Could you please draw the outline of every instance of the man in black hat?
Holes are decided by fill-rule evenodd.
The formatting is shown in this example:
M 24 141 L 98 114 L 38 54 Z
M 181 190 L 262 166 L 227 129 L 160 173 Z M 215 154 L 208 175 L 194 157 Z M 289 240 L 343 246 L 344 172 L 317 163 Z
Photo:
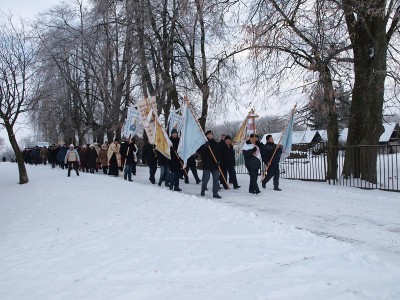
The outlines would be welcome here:
M 238 184 L 236 175 L 235 166 L 235 151 L 232 144 L 231 143 L 231 137 L 228 135 L 226 135 L 222 144 L 220 144 L 221 158 L 221 169 L 223 174 L 226 179 L 229 172 L 229 177 L 231 182 L 233 183 L 234 189 L 241 188 Z M 223 180 L 222 183 L 225 189 L 228 189 L 227 183 Z
M 267 143 L 265 146 L 265 156 L 263 160 L 266 164 L 268 169 L 266 175 L 262 181 L 262 186 L 265 190 L 266 184 L 272 177 L 273 179 L 274 191 L 282 191 L 279 187 L 279 165 L 280 159 L 282 152 L 282 144 L 275 144 L 272 135 L 267 135 L 266 138 Z
M 177 130 L 175 128 L 171 130 L 171 134 L 170 139 L 172 143 L 172 146 L 170 150 L 171 158 L 169 162 L 170 176 L 170 182 L 169 189 L 171 190 L 178 191 L 182 191 L 179 187 L 179 183 L 180 175 L 182 168 L 181 160 L 177 153 L 179 143 L 179 139 Z
M 201 195 L 204 196 L 207 185 L 210 178 L 210 174 L 212 174 L 213 180 L 213 187 L 212 189 L 213 193 L 213 197 L 218 199 L 223 198 L 218 194 L 219 186 L 219 170 L 218 170 L 220 159 L 220 152 L 218 144 L 213 138 L 213 132 L 209 129 L 205 134 L 207 138 L 207 142 L 200 147 L 196 152 L 200 154 L 202 159 L 203 173 L 202 182 Z

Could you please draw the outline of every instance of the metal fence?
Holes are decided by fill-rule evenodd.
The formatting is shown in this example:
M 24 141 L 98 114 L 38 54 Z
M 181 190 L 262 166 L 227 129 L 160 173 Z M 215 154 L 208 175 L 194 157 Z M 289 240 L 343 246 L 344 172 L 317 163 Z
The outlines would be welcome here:
M 341 147 L 328 149 L 325 143 L 321 143 L 312 146 L 304 145 L 297 148 L 302 150 L 292 151 L 291 155 L 280 162 L 280 170 L 282 178 L 310 181 L 328 181 L 329 184 L 349 186 L 368 189 L 377 189 L 400 192 L 400 181 L 399 177 L 400 169 L 400 145 L 357 146 L 347 147 Z M 364 152 L 367 150 L 377 154 L 377 161 L 376 180 L 373 182 L 363 180 L 365 174 L 360 173 L 358 177 L 350 176 L 347 177 L 343 175 L 343 170 L 346 152 L 352 151 L 355 160 L 361 161 L 361 148 Z M 327 180 L 327 163 L 328 155 L 337 155 L 337 168 L 336 172 L 337 176 L 337 180 Z M 240 174 L 247 173 L 244 163 L 243 155 L 237 149 L 236 172 Z

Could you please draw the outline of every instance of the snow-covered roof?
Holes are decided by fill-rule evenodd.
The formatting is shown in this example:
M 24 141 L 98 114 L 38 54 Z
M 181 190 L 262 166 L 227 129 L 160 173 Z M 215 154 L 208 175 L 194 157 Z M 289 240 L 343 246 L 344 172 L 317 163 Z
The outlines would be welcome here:
M 327 130 L 318 130 L 318 132 L 320 135 L 323 141 L 326 142 L 328 141 L 328 137 Z
M 383 124 L 384 128 L 384 134 L 383 132 L 379 139 L 379 142 L 388 142 L 397 124 L 396 122 L 391 122 L 393 123 L 385 123 Z M 348 128 L 344 128 L 340 134 L 339 138 L 339 142 L 343 143 L 344 144 L 346 143 L 348 134 Z
M 309 130 L 307 131 L 293 131 L 292 134 L 292 144 L 308 144 L 312 142 L 314 138 L 319 132 L 318 130 Z M 271 134 L 276 144 L 279 140 L 281 136 L 282 132 L 277 132 L 279 133 L 268 133 Z M 266 142 L 266 136 L 269 134 L 265 134 L 262 139 L 261 142 L 265 144 Z

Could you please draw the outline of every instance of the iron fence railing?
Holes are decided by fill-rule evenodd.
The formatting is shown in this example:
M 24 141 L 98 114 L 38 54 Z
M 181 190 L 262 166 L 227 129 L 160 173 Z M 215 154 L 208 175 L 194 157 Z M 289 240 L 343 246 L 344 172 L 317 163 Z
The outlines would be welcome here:
M 290 179 L 316 181 L 328 181 L 329 184 L 335 184 L 370 189 L 377 189 L 393 191 L 400 191 L 400 181 L 399 177 L 400 169 L 400 145 L 394 145 L 360 146 L 344 147 L 328 148 L 325 143 L 320 143 L 312 146 L 312 147 L 304 145 L 297 148 L 303 150 L 292 151 L 290 156 L 280 162 L 280 170 L 282 178 Z M 346 152 L 349 154 L 350 150 L 353 155 L 353 162 L 362 164 L 361 153 L 376 153 L 376 173 L 375 180 L 364 180 L 371 177 L 359 171 L 356 176 L 352 175 L 347 176 L 343 175 Z M 330 155 L 337 155 L 337 161 L 336 170 L 333 170 L 333 174 L 336 173 L 336 180 L 327 178 L 328 159 Z M 247 173 L 244 163 L 244 159 L 242 153 L 237 148 L 236 171 L 239 175 Z

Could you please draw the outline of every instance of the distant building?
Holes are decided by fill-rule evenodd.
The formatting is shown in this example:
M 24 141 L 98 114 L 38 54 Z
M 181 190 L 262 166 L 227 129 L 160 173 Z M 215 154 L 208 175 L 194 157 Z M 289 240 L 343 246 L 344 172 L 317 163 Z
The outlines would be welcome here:
M 400 144 L 400 127 L 398 123 L 393 122 L 391 123 L 385 123 L 383 124 L 384 128 L 384 133 L 380 136 L 379 143 L 382 144 Z M 340 134 L 339 139 L 339 144 L 344 145 L 346 145 L 348 133 L 348 128 L 344 128 Z
M 293 131 L 292 134 L 292 141 L 293 149 L 296 150 L 296 149 L 295 145 L 300 146 L 298 145 L 303 145 L 309 148 L 320 142 L 326 141 L 325 140 L 326 133 L 324 133 L 323 138 L 321 135 L 318 130 L 309 130 L 307 131 Z M 269 133 L 271 134 L 273 138 L 275 143 L 278 143 L 280 139 L 282 133 L 280 132 L 278 133 Z M 269 134 L 265 134 L 261 140 L 261 142 L 265 144 L 266 142 L 266 136 Z

